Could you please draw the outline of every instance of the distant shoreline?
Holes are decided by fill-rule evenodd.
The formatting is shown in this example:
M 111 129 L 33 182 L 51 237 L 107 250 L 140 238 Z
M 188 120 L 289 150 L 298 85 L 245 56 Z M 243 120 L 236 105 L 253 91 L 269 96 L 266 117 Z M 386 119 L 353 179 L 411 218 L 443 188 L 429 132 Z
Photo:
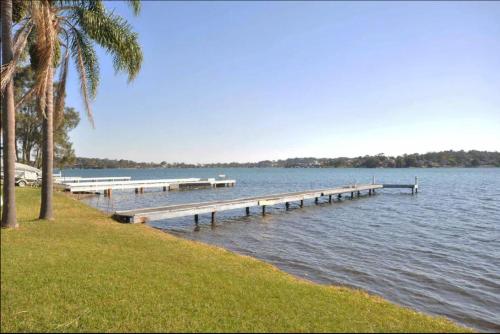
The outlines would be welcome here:
M 278 169 L 282 168 L 291 169 L 413 169 L 432 169 L 451 168 L 455 169 L 464 168 L 474 169 L 481 168 L 500 168 L 500 166 L 488 165 L 482 166 L 448 166 L 426 167 L 330 167 L 332 166 L 324 167 L 258 167 L 236 166 L 209 166 L 173 167 L 101 167 L 103 168 L 95 167 L 69 167 L 61 168 L 66 170 L 79 169 L 94 170 L 117 169 L 201 169 L 224 168 L 247 168 L 258 169 L 271 168 Z
M 73 162 L 59 167 L 66 168 L 96 169 L 115 168 L 228 168 L 232 167 L 243 168 L 365 168 L 444 168 L 456 167 L 460 168 L 477 167 L 500 167 L 500 152 L 480 151 L 476 150 L 464 151 L 451 151 L 432 152 L 421 154 L 417 153 L 394 156 L 387 156 L 382 154 L 353 157 L 321 158 L 310 157 L 292 158 L 277 160 L 264 160 L 257 162 L 201 163 L 185 163 L 179 162 L 169 163 L 165 161 L 159 162 L 136 162 L 131 160 L 76 157 Z

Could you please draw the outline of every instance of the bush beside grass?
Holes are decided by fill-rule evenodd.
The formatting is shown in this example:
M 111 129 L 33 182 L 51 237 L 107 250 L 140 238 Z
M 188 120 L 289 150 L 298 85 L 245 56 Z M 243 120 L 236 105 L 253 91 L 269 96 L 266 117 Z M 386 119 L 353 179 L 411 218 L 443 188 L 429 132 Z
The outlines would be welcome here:
M 50 332 L 96 331 L 173 332 L 232 332 L 277 332 L 332 332 L 462 332 L 467 330 L 443 318 L 433 317 L 398 306 L 364 292 L 346 288 L 318 285 L 298 279 L 256 259 L 235 254 L 220 248 L 178 238 L 143 225 L 129 225 L 116 223 L 104 214 L 60 193 L 55 194 L 55 222 L 37 221 L 40 198 L 39 189 L 18 189 L 17 200 L 20 229 L 1 231 L 1 332 L 37 331 Z

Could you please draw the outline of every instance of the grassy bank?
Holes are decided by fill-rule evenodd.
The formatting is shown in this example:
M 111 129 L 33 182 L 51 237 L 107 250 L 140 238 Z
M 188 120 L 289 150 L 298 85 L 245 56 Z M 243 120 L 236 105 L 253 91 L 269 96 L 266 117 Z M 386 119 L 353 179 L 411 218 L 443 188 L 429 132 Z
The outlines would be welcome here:
M 223 249 L 180 239 L 142 225 L 125 225 L 116 223 L 103 214 L 61 194 L 55 196 L 56 222 L 36 221 L 39 205 L 39 190 L 18 189 L 18 213 L 20 228 L 16 230 L 1 230 L 1 332 L 20 331 L 286 331 L 362 331 L 448 332 L 465 330 L 444 319 L 427 316 L 395 305 L 360 291 L 343 288 L 322 286 L 299 280 L 269 265 L 254 259 L 233 254 Z

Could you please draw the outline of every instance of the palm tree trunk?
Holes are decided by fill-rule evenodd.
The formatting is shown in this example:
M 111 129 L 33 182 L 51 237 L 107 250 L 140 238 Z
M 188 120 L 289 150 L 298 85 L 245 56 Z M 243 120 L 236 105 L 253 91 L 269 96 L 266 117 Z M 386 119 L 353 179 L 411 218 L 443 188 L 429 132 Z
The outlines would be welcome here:
M 47 91 L 45 116 L 43 119 L 43 137 L 42 160 L 42 195 L 41 202 L 40 219 L 53 220 L 53 143 L 53 68 L 49 72 L 47 86 Z
M 2 155 L 4 176 L 3 179 L 3 193 L 2 214 L 1 226 L 7 228 L 12 228 L 17 227 L 16 216 L 15 188 L 15 111 L 13 83 L 12 79 L 7 85 L 4 93 L 2 97 L 2 123 L 3 149 Z M 2 1 L 1 7 L 2 49 L 2 65 L 8 63 L 13 60 L 12 41 L 12 0 Z

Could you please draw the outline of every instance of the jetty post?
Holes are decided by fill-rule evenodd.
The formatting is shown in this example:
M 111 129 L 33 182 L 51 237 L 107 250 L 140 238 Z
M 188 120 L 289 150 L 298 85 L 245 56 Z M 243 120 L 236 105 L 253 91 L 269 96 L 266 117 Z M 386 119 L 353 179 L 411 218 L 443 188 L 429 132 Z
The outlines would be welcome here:
M 207 213 L 211 213 L 212 217 L 212 224 L 215 228 L 215 216 L 217 211 L 221 211 L 244 208 L 248 216 L 250 212 L 250 207 L 260 207 L 264 216 L 268 205 L 283 204 L 288 209 L 291 202 L 300 201 L 300 206 L 304 207 L 304 200 L 312 199 L 315 201 L 321 197 L 328 196 L 329 202 L 335 195 L 340 200 L 343 196 L 354 198 L 355 194 L 361 194 L 362 192 L 372 190 L 372 195 L 375 189 L 395 188 L 412 189 L 415 193 L 418 189 L 418 178 L 415 178 L 415 184 L 374 184 L 358 185 L 354 187 L 350 185 L 335 188 L 303 191 L 299 192 L 275 194 L 256 197 L 242 198 L 235 200 L 227 200 L 212 202 L 208 202 L 192 203 L 180 205 L 172 205 L 163 207 L 138 209 L 123 211 L 118 211 L 112 216 L 116 219 L 122 222 L 135 223 L 143 223 L 151 220 L 155 220 L 173 218 L 185 216 L 193 216 L 196 224 L 199 220 L 199 214 Z

